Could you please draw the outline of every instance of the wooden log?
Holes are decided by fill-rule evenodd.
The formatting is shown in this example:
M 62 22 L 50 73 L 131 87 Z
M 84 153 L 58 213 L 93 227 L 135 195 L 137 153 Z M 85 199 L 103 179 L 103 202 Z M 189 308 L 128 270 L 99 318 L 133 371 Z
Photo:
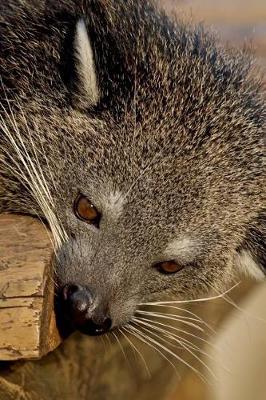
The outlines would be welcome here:
M 3 214 L 0 217 L 0 344 L 0 360 L 35 359 L 41 357 L 57 347 L 61 340 L 56 327 L 53 305 L 54 295 L 52 277 L 52 245 L 47 231 L 37 220 L 23 216 Z

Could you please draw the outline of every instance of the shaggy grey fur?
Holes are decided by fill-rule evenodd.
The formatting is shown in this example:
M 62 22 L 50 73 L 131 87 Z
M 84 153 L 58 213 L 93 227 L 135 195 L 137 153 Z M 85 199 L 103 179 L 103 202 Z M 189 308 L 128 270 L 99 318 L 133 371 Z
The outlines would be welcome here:
M 1 94 L 3 130 L 0 134 L 0 212 L 8 211 L 38 215 L 48 222 L 56 239 L 56 274 L 59 287 L 70 281 L 88 285 L 109 309 L 116 327 L 130 319 L 139 303 L 154 299 L 162 300 L 169 294 L 178 299 L 197 297 L 211 288 L 221 288 L 230 278 L 245 256 L 256 262 L 257 273 L 265 268 L 265 109 L 262 86 L 254 74 L 246 54 L 222 49 L 203 28 L 185 25 L 179 21 L 172 21 L 147 0 L 93 0 L 75 1 L 9 0 L 1 2 Z M 86 96 L 75 50 L 75 30 L 80 17 L 85 22 L 93 51 L 98 88 L 94 101 Z M 153 264 L 165 260 L 165 249 L 172 240 L 186 241 L 186 251 L 191 246 L 191 258 L 181 260 L 185 267 L 175 275 L 161 275 Z M 79 191 L 85 194 L 103 214 L 99 230 L 78 220 L 73 213 L 73 204 Z M 110 196 L 116 199 L 109 208 Z M 120 213 L 112 212 L 119 205 Z

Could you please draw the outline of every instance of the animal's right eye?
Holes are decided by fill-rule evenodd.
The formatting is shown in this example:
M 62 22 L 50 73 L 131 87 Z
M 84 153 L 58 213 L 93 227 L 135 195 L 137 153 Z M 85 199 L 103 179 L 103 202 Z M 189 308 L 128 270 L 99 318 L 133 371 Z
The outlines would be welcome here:
M 173 274 L 179 272 L 185 266 L 178 264 L 176 261 L 172 260 L 168 260 L 170 261 L 166 261 L 156 264 L 155 266 L 158 270 L 160 272 L 164 274 Z
M 77 218 L 83 221 L 93 225 L 97 227 L 99 227 L 99 223 L 101 218 L 101 215 L 97 209 L 91 202 L 87 197 L 82 194 L 79 194 L 74 203 L 74 212 Z

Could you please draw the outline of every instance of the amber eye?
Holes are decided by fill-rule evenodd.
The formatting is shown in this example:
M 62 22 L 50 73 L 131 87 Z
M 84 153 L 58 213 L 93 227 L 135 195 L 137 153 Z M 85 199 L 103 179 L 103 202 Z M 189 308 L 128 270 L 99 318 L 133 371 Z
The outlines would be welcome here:
M 159 271 L 160 272 L 166 274 L 172 274 L 178 272 L 182 269 L 183 269 L 183 266 L 177 263 L 173 260 L 169 260 L 171 261 L 167 261 L 156 264 L 156 266 Z
M 90 201 L 87 197 L 81 194 L 77 197 L 77 198 L 74 203 L 74 212 L 77 217 L 81 220 L 94 225 L 98 227 L 100 221 L 101 215 L 96 208 Z

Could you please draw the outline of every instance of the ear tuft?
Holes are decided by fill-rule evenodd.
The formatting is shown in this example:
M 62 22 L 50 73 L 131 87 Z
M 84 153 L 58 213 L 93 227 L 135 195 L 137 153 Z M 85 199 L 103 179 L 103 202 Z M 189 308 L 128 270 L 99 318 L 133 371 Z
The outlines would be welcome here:
M 78 77 L 78 92 L 76 95 L 77 99 L 82 106 L 91 107 L 96 105 L 99 101 L 100 97 L 96 73 L 93 53 L 90 40 L 87 31 L 85 23 L 83 19 L 79 19 L 76 26 L 76 31 L 74 43 L 74 47 L 76 60 L 76 70 Z
M 260 280 L 265 279 L 265 275 L 260 267 L 256 262 L 249 251 L 243 249 L 237 254 L 236 259 L 236 264 L 239 269 L 239 271 L 245 275 L 250 277 L 256 280 Z

